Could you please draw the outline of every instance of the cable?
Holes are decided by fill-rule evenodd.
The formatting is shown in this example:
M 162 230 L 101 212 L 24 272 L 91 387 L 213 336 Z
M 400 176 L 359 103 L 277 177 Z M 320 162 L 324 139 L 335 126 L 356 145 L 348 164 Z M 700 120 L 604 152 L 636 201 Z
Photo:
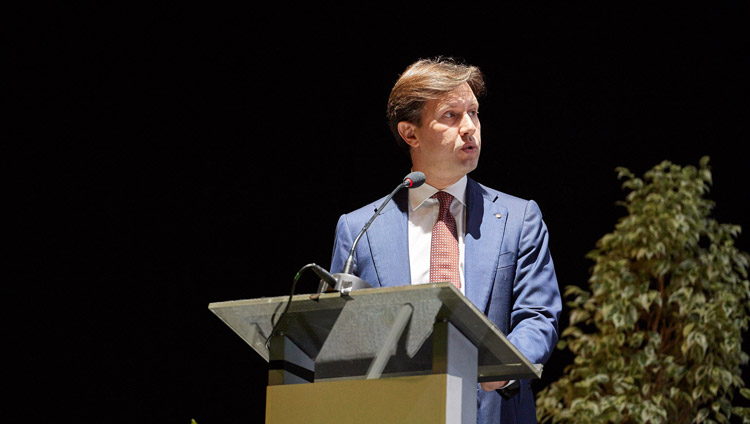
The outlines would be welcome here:
M 282 320 L 284 316 L 287 312 L 291 304 L 295 291 L 296 285 L 303 272 L 310 268 L 319 267 L 315 264 L 311 263 L 302 267 L 296 274 L 294 278 L 288 300 L 276 323 L 273 324 L 271 332 L 265 341 L 266 348 L 269 348 L 269 344 L 270 340 L 276 333 L 277 327 Z M 273 322 L 273 315 L 271 318 L 272 324 Z

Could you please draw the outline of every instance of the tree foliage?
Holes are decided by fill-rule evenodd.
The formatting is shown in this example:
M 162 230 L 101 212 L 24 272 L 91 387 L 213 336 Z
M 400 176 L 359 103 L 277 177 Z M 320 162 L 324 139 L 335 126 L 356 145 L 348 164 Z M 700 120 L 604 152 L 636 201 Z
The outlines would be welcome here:
M 740 226 L 719 223 L 710 216 L 715 203 L 705 197 L 712 181 L 708 157 L 703 157 L 699 167 L 676 165 L 665 160 L 639 178 L 625 168 L 616 168 L 620 179 L 624 179 L 623 188 L 629 191 L 623 204 L 628 214 L 620 219 L 612 232 L 598 240 L 596 248 L 587 255 L 594 263 L 589 280 L 589 290 L 569 285 L 564 292 L 570 308 L 569 325 L 562 333 L 558 348 L 569 349 L 574 355 L 573 363 L 566 367 L 563 376 L 537 395 L 537 415 L 540 422 L 607 423 L 728 423 L 732 416 L 740 417 L 743 423 L 750 423 L 750 409 L 732 405 L 737 393 L 750 399 L 750 389 L 744 387 L 740 367 L 748 363 L 748 354 L 742 351 L 742 332 L 747 329 L 750 318 L 750 287 L 747 272 L 750 255 L 737 249 L 734 242 L 740 231 Z

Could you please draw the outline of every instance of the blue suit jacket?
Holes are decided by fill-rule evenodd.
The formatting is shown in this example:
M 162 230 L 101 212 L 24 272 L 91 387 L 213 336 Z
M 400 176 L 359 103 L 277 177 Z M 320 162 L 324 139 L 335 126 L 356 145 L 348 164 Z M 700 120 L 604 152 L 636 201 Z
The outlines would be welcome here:
M 532 363 L 546 363 L 558 339 L 557 327 L 561 306 L 560 294 L 548 243 L 548 233 L 536 202 L 520 199 L 486 187 L 469 178 L 466 187 L 465 290 L 466 297 L 485 314 Z M 403 189 L 374 221 L 357 246 L 355 253 L 355 274 L 375 287 L 411 284 L 408 241 L 408 193 Z M 486 392 L 478 388 L 478 423 L 536 423 L 535 404 L 529 381 L 522 381 L 520 393 L 506 400 L 496 392 Z M 354 239 L 385 198 L 341 217 L 337 225 L 331 269 L 332 273 L 341 272 Z

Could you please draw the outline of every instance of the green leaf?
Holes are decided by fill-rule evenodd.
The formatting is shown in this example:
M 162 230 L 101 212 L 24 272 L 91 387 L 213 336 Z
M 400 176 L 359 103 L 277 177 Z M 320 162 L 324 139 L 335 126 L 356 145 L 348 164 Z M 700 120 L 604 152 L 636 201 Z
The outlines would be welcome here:
M 710 412 L 710 410 L 706 408 L 701 408 L 698 412 L 694 421 L 694 422 L 699 423 L 703 422 L 708 416 Z

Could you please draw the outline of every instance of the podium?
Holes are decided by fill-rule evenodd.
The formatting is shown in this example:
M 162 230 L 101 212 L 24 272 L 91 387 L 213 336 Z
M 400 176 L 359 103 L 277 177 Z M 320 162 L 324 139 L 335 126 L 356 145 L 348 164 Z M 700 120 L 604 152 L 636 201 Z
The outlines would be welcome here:
M 293 296 L 285 314 L 281 314 L 289 301 L 289 296 L 210 303 L 209 308 L 269 363 L 266 403 L 266 423 L 336 423 L 340 422 L 375 423 L 476 423 L 478 381 L 541 378 L 542 366 L 530 363 L 471 302 L 449 283 L 432 284 L 360 289 L 343 296 L 340 292 Z M 269 339 L 273 326 L 279 319 L 275 335 Z

